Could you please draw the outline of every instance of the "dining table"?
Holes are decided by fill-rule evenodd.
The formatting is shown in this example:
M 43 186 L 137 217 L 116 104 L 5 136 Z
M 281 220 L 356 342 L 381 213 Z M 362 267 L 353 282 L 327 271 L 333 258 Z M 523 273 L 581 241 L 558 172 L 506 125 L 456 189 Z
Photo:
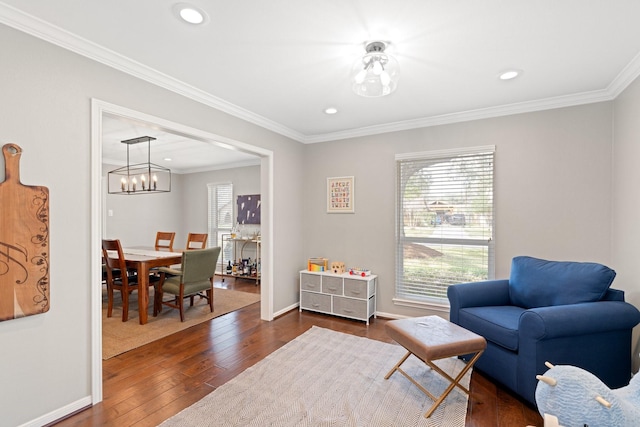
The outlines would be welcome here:
M 149 290 L 149 276 L 151 268 L 164 267 L 182 263 L 182 252 L 174 252 L 159 250 L 153 247 L 123 247 L 123 253 L 127 268 L 133 269 L 137 270 L 139 323 L 143 325 L 147 323 L 148 316 Z

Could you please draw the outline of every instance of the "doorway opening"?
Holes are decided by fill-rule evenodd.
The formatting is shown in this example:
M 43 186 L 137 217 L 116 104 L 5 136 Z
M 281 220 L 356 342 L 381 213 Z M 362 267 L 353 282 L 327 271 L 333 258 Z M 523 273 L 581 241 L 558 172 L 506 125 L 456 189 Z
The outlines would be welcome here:
M 100 241 L 101 243 L 103 226 L 106 217 L 102 176 L 107 172 L 102 170 L 103 158 L 103 122 L 106 117 L 118 117 L 131 122 L 150 125 L 164 132 L 201 142 L 212 146 L 254 155 L 260 159 L 260 189 L 262 200 L 262 214 L 261 237 L 263 250 L 260 292 L 261 320 L 273 320 L 273 297 L 272 278 L 273 242 L 272 238 L 273 224 L 273 152 L 262 148 L 153 116 L 92 98 L 91 169 L 92 182 L 91 209 L 91 234 L 92 290 L 91 297 L 92 337 L 91 341 L 92 393 L 94 404 L 102 401 L 102 281 Z

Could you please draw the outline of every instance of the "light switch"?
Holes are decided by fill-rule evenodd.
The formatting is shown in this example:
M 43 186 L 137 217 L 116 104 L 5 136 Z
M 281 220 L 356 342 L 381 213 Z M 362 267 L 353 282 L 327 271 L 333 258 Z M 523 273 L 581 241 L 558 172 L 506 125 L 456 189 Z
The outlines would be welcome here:
M 108 211 L 108 215 L 109 217 L 113 217 L 114 214 L 112 209 L 109 209 Z

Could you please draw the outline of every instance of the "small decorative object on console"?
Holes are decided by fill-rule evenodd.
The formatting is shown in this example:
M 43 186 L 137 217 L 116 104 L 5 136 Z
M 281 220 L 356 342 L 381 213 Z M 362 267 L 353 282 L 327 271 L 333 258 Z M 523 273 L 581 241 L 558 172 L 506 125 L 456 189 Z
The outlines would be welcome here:
M 342 274 L 346 272 L 345 263 L 343 262 L 332 262 L 331 265 L 331 271 L 335 274 Z
M 366 277 L 371 275 L 371 271 L 370 270 L 358 267 L 352 267 L 354 268 L 349 268 L 349 274 L 351 275 L 355 275 L 363 277 Z
M 306 268 L 310 271 L 314 271 L 319 272 L 328 270 L 328 258 L 317 257 L 315 258 L 309 258 L 308 261 L 308 268 Z

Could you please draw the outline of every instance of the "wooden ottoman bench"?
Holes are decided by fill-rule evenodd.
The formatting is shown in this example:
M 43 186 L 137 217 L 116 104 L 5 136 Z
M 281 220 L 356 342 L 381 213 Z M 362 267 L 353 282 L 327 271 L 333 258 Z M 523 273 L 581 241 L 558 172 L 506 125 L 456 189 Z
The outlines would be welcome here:
M 459 382 L 481 355 L 486 347 L 486 341 L 483 337 L 476 334 L 437 316 L 425 316 L 427 317 L 412 318 L 389 321 L 385 326 L 387 334 L 399 344 L 408 350 L 407 354 L 391 369 L 385 377 L 387 380 L 396 371 L 400 372 L 423 392 L 435 402 L 425 414 L 426 419 L 432 414 L 452 390 L 457 386 L 468 395 L 470 391 L 463 386 Z M 412 353 L 414 355 L 445 378 L 451 383 L 440 397 L 436 397 L 404 371 L 401 366 Z M 454 379 L 432 361 L 467 354 L 475 354 L 472 358 Z

